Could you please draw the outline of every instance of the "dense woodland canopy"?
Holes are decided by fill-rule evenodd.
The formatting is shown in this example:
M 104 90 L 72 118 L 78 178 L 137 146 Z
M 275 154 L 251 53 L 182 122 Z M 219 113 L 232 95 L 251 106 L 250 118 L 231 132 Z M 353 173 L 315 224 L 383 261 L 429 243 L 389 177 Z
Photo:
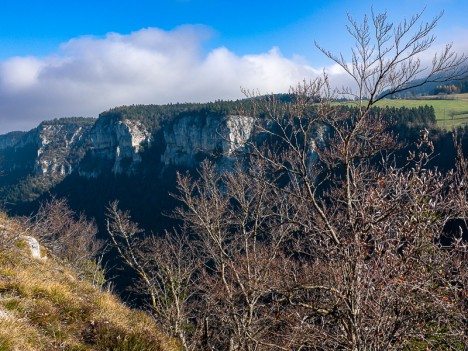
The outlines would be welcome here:
M 238 114 L 244 105 L 249 105 L 248 100 L 238 101 L 225 101 L 219 100 L 215 102 L 205 103 L 180 103 L 164 105 L 139 105 L 123 106 L 115 108 L 100 114 L 100 118 L 112 120 L 122 120 L 126 119 L 139 121 L 144 125 L 152 132 L 156 131 L 162 123 L 166 123 L 176 118 L 179 118 L 187 115 L 194 116 L 200 119 L 209 116 L 216 116 L 232 114 Z

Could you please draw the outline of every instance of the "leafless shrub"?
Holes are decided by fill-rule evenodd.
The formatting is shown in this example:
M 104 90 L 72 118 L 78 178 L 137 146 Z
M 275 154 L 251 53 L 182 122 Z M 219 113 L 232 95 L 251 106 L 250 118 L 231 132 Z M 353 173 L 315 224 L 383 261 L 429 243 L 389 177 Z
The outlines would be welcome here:
M 107 208 L 107 231 L 123 262 L 137 274 L 139 279 L 135 286 L 138 290 L 149 298 L 149 307 L 155 318 L 168 334 L 178 338 L 185 349 L 191 349 L 195 347 L 188 338 L 198 333 L 195 326 L 190 323 L 188 311 L 194 289 L 195 259 L 187 237 L 177 233 L 167 233 L 162 237 L 143 235 L 143 231 L 131 219 L 129 213 L 118 208 L 118 202 L 114 201 Z
M 96 239 L 97 227 L 94 222 L 87 219 L 84 214 L 77 215 L 69 206 L 65 199 L 52 198 L 52 199 L 43 203 L 36 214 L 31 220 L 31 229 L 39 238 L 40 242 L 56 256 L 65 261 L 77 271 L 80 275 L 85 276 L 100 286 L 104 281 L 104 277 L 101 265 L 102 259 L 100 256 L 103 251 L 103 241 Z

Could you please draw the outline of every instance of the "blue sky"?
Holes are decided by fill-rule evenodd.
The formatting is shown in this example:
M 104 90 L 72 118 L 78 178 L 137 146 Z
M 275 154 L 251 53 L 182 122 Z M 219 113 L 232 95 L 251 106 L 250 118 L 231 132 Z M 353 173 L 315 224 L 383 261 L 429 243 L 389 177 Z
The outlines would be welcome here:
M 437 28 L 438 44 L 454 41 L 455 49 L 462 52 L 468 52 L 468 0 L 332 1 L 305 1 L 137 0 L 130 1 L 50 0 L 37 1 L 3 0 L 0 6 L 0 132 L 31 129 L 41 120 L 58 117 L 83 115 L 97 117 L 98 113 L 117 105 L 137 103 L 161 103 L 241 98 L 240 87 L 257 88 L 264 92 L 285 91 L 294 82 L 313 77 L 326 66 L 333 72 L 332 64 L 313 45 L 314 40 L 334 52 L 347 52 L 352 43 L 345 29 L 347 12 L 360 19 L 373 6 L 376 11 L 387 10 L 391 19 L 397 21 L 426 7 L 424 19 L 428 20 L 444 9 L 445 13 Z

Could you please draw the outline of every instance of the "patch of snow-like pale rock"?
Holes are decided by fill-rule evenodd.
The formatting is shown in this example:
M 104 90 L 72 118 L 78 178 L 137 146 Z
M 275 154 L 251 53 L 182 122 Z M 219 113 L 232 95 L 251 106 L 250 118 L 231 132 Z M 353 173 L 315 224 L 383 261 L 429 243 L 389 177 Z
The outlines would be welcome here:
M 0 310 L 0 319 L 6 319 L 8 320 L 12 318 L 10 314 L 8 312 L 1 309 Z
M 179 119 L 169 126 L 164 129 L 164 139 L 166 146 L 165 151 L 161 157 L 161 162 L 167 165 L 186 166 L 190 167 L 195 165 L 199 161 L 196 155 L 203 154 L 216 154 L 229 156 L 235 151 L 244 146 L 250 137 L 253 125 L 253 119 L 246 116 L 240 116 L 231 115 L 223 117 L 216 117 L 196 118 L 188 116 Z
M 119 122 L 116 128 L 117 139 L 116 156 L 113 171 L 116 174 L 120 174 L 126 171 L 121 164 L 122 160 L 127 159 L 131 159 L 131 163 L 130 170 L 131 170 L 142 161 L 140 153 L 145 145 L 149 145 L 151 140 L 151 135 L 143 126 L 140 121 L 123 120 Z
M 80 140 L 84 132 L 83 128 L 72 124 L 58 124 L 54 125 L 43 125 L 39 127 L 37 131 L 38 145 L 38 156 L 36 160 L 36 170 L 43 174 L 60 175 L 65 175 L 70 174 L 73 170 L 73 166 L 68 158 L 72 146 Z
M 15 150 L 20 150 L 24 148 L 34 148 L 37 156 L 32 161 L 33 171 L 37 174 L 56 176 L 63 176 L 71 173 L 74 166 L 71 155 L 73 146 L 80 141 L 86 129 L 73 123 L 63 123 L 49 124 L 43 123 L 36 128 L 26 133 L 15 132 L 0 136 L 0 149 L 4 149 L 11 148 Z
M 31 253 L 31 254 L 33 258 L 42 259 L 46 259 L 46 257 L 43 257 L 42 258 L 40 245 L 36 238 L 35 238 L 31 236 L 22 236 L 21 239 L 25 241 L 29 246 Z
M 92 148 L 92 156 L 95 158 L 114 161 L 112 169 L 113 173 L 120 174 L 127 172 L 131 172 L 141 161 L 141 152 L 144 147 L 150 144 L 151 140 L 151 134 L 140 121 L 127 120 L 112 122 L 98 121 L 90 133 L 90 137 Z M 122 160 L 130 160 L 130 165 L 128 169 L 124 169 L 122 165 Z M 92 177 L 97 176 L 98 173 L 94 174 L 83 172 L 79 173 L 85 176 Z
M 235 151 L 243 147 L 250 138 L 254 122 L 253 118 L 246 116 L 228 116 L 226 122 L 227 140 L 224 140 L 223 151 L 230 155 Z

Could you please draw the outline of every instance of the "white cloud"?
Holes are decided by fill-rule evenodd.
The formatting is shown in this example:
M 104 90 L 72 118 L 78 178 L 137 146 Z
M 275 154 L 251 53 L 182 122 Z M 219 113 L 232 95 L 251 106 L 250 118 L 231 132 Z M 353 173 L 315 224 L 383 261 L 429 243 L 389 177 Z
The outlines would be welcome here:
M 38 60 L 32 57 L 14 57 L 3 63 L 1 67 L 1 71 L 0 75 L 2 87 L 13 92 L 18 92 L 32 87 L 38 83 L 38 75 L 42 68 L 42 63 Z
M 33 128 L 41 120 L 64 116 L 95 116 L 99 113 L 115 106 L 133 104 L 162 104 L 172 102 L 200 102 L 221 99 L 235 99 L 243 97 L 240 88 L 257 89 L 262 93 L 285 92 L 292 86 L 305 79 L 312 79 L 323 71 L 313 68 L 301 57 L 286 58 L 277 47 L 267 52 L 240 56 L 224 47 L 214 49 L 207 53 L 203 52 L 203 44 L 211 35 L 211 30 L 203 26 L 182 26 L 170 31 L 148 28 L 126 35 L 111 33 L 101 38 L 89 36 L 75 38 L 62 45 L 55 53 L 43 58 L 31 57 L 16 57 L 0 62 L 0 132 Z M 349 81 L 338 65 L 328 67 L 328 72 L 339 86 Z
M 283 92 L 299 81 L 316 75 L 317 71 L 298 59 L 284 57 L 276 47 L 262 54 L 239 56 L 223 46 L 203 54 L 203 43 L 212 33 L 205 26 L 183 26 L 170 31 L 165 31 L 154 28 L 145 29 L 126 35 L 111 33 L 102 38 L 88 36 L 76 38 L 64 43 L 56 53 L 45 58 L 15 57 L 0 63 L 0 107 L 1 131 L 32 128 L 41 120 L 64 116 L 93 116 L 112 107 L 126 104 L 184 102 L 199 102 L 220 99 L 234 99 L 242 97 L 240 87 L 258 89 L 263 92 Z

